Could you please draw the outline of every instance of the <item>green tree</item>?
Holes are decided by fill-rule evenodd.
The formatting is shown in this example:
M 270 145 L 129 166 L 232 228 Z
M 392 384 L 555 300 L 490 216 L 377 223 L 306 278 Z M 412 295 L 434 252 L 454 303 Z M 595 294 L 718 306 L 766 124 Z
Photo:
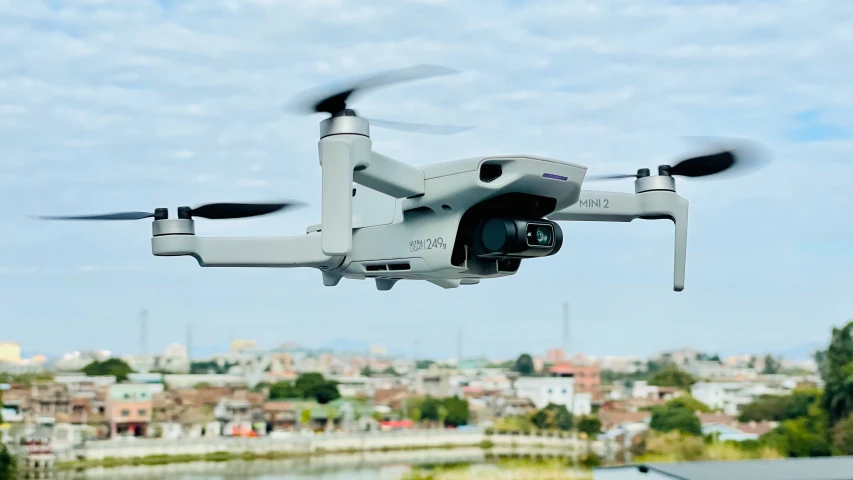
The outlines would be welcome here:
M 832 449 L 823 432 L 817 433 L 807 417 L 799 418 L 785 421 L 773 431 L 761 437 L 761 444 L 773 447 L 784 455 L 792 457 L 808 457 L 829 456 Z
M 665 406 L 671 408 L 685 408 L 695 412 L 697 411 L 705 413 L 712 411 L 709 406 L 689 395 L 683 395 L 672 399 L 665 403 Z
M 833 429 L 833 445 L 837 453 L 841 455 L 853 455 L 853 415 L 837 422 Z
M 456 427 L 462 425 L 467 425 L 470 417 L 469 406 L 467 400 L 456 397 L 448 397 L 443 400 L 442 404 L 445 410 L 446 410 L 445 425 Z
M 764 374 L 777 374 L 781 369 L 781 362 L 772 356 L 772 355 L 767 354 L 764 360 L 764 368 L 762 372 Z
M 548 404 L 547 406 L 535 412 L 530 419 L 534 426 L 540 429 L 557 429 L 565 431 L 571 430 L 573 423 L 573 419 L 571 414 L 568 410 L 565 405 Z
M 4 444 L 0 443 L 0 480 L 12 480 L 16 478 L 17 468 L 17 463 L 15 458 L 8 450 Z
M 269 398 L 272 400 L 279 400 L 303 398 L 303 393 L 299 390 L 290 382 L 276 382 L 269 386 Z
M 535 372 L 535 368 L 533 360 L 530 355 L 525 353 L 520 355 L 517 359 L 515 363 L 514 370 L 520 374 L 526 376 L 531 375 Z
M 668 407 L 664 406 L 653 409 L 650 425 L 650 429 L 661 432 L 678 431 L 685 434 L 691 435 L 702 436 L 701 424 L 694 411 L 681 407 Z
M 96 360 L 85 366 L 82 370 L 83 373 L 88 376 L 102 376 L 111 375 L 116 377 L 116 381 L 119 382 L 127 380 L 129 374 L 133 372 L 132 368 L 125 362 L 118 358 L 110 358 L 102 362 Z
M 833 328 L 831 340 L 827 350 L 820 357 L 822 361 L 820 367 L 821 376 L 825 384 L 823 397 L 822 406 L 828 417 L 829 425 L 833 426 L 841 420 L 853 414 L 853 321 L 849 321 L 843 328 Z
M 382 372 L 383 374 L 397 377 L 401 375 L 391 366 L 389 366 Z
M 301 392 L 302 398 L 311 398 L 316 399 L 320 404 L 325 404 L 341 397 L 337 387 L 337 382 L 325 379 L 321 373 L 310 372 L 302 374 L 297 379 L 294 386 L 296 391 Z
M 436 362 L 429 360 L 417 360 L 416 363 L 416 368 L 420 370 L 421 369 L 427 369 Z
M 780 421 L 808 416 L 810 407 L 821 400 L 821 391 L 813 388 L 796 389 L 791 395 L 762 395 L 749 404 L 744 406 L 738 418 L 740 422 L 759 421 Z
M 595 438 L 601 431 L 602 424 L 599 418 L 595 416 L 583 416 L 578 420 L 577 427 L 578 431 L 585 433 L 588 437 Z
M 421 417 L 423 420 L 437 422 L 443 419 L 442 414 L 443 405 L 441 401 L 430 396 L 426 396 L 420 406 Z
M 648 381 L 649 385 L 663 386 L 670 387 L 675 387 L 683 389 L 689 389 L 696 381 L 692 376 L 673 365 L 667 365 L 652 375 Z

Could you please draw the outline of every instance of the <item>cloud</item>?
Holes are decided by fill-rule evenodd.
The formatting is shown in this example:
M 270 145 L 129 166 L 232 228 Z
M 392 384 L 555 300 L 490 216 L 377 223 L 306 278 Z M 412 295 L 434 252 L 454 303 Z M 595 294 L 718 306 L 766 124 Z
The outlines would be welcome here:
M 673 327 L 664 344 L 701 344 L 719 351 L 744 324 L 767 329 L 780 317 L 791 324 L 785 334 L 799 342 L 837 320 L 843 310 L 835 287 L 796 296 L 808 285 L 850 281 L 851 257 L 842 253 L 853 232 L 849 221 L 853 92 L 847 72 L 853 58 L 849 25 L 853 10 L 846 2 L 758 1 L 708 2 L 632 1 L 381 1 L 170 0 L 0 2 L 0 186 L 5 233 L 0 242 L 13 273 L 16 260 L 33 266 L 26 279 L 11 285 L 6 314 L 55 318 L 81 298 L 112 296 L 116 301 L 76 307 L 81 318 L 104 318 L 134 302 L 155 298 L 174 320 L 203 314 L 225 324 L 245 315 L 278 322 L 282 316 L 318 318 L 285 333 L 307 342 L 331 329 L 360 341 L 409 344 L 409 330 L 392 328 L 394 321 L 454 328 L 457 321 L 486 332 L 493 323 L 506 322 L 501 336 L 469 335 L 472 349 L 503 351 L 525 348 L 541 350 L 555 343 L 548 304 L 574 299 L 587 327 L 579 326 L 579 348 L 602 353 L 645 352 L 634 340 Z M 433 63 L 461 69 L 463 73 L 372 92 L 357 100 L 358 111 L 377 118 L 425 123 L 475 125 L 478 129 L 454 137 L 432 137 L 377 128 L 372 133 L 375 150 L 415 165 L 501 153 L 529 153 L 585 164 L 592 173 L 623 172 L 670 162 L 691 149 L 681 135 L 727 135 L 757 139 L 773 150 L 774 164 L 746 178 L 722 182 L 678 180 L 679 190 L 691 203 L 687 290 L 671 293 L 671 224 L 635 221 L 628 225 L 566 224 L 570 239 L 558 257 L 530 262 L 515 276 L 452 292 L 417 283 L 380 293 L 365 282 L 344 282 L 333 290 L 322 286 L 317 271 L 201 269 L 192 263 L 151 257 L 147 223 L 35 225 L 25 214 L 149 209 L 207 202 L 294 198 L 312 203 L 306 210 L 266 219 L 198 224 L 203 234 L 269 235 L 296 233 L 319 220 L 318 117 L 299 117 L 283 110 L 293 94 L 343 78 L 420 63 Z M 127 275 L 126 280 L 100 283 L 107 265 L 145 265 L 157 278 Z M 73 271 L 83 265 L 99 265 L 68 289 L 55 271 Z M 64 298 L 53 305 L 27 306 L 45 288 Z M 494 298 L 536 298 L 537 308 L 499 305 Z M 635 334 L 615 339 L 601 325 L 630 325 Z M 134 348 L 97 331 L 106 349 Z M 32 329 L 12 332 L 28 342 L 45 341 Z M 631 183 L 617 183 L 590 187 L 631 192 Z M 229 298 L 216 306 L 191 304 L 191 299 Z M 73 348 L 73 335 L 59 336 L 55 348 Z M 537 330 L 516 321 L 531 316 L 543 319 Z M 637 305 L 654 305 L 655 315 L 637 312 Z M 366 321 L 377 324 L 368 333 L 356 327 Z M 431 305 L 412 312 L 410 304 Z

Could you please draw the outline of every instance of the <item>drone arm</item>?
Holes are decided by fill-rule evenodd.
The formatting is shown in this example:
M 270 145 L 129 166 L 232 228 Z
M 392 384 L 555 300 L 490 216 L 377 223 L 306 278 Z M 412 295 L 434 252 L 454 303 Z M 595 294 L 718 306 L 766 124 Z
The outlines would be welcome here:
M 425 189 L 425 179 L 423 170 L 378 153 L 372 152 L 369 164 L 355 170 L 353 180 L 359 184 L 395 198 L 406 198 L 423 194 Z
M 675 229 L 674 262 L 674 291 L 682 291 L 684 287 L 686 264 L 688 202 L 673 191 L 649 191 L 635 194 L 597 191 L 582 191 L 578 203 L 547 216 L 550 220 L 579 221 L 628 222 L 636 219 L 669 219 L 673 221 Z
M 321 247 L 321 234 L 314 234 L 286 237 L 200 237 L 185 234 L 158 235 L 152 238 L 152 253 L 157 256 L 190 256 L 195 258 L 202 267 L 320 267 L 334 268 L 341 264 L 342 258 L 324 254 Z

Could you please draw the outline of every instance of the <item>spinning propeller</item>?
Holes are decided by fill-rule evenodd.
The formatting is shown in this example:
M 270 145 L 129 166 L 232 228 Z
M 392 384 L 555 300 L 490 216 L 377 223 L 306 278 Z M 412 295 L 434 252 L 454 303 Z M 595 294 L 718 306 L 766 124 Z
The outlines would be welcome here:
M 295 102 L 292 108 L 302 114 L 327 113 L 330 117 L 341 116 L 358 116 L 355 110 L 348 108 L 347 102 L 356 96 L 366 91 L 389 85 L 456 73 L 456 70 L 433 65 L 420 65 L 412 67 L 387 71 L 364 78 L 358 81 L 352 81 L 334 88 L 326 88 L 322 91 L 306 92 L 300 95 L 301 99 Z M 449 135 L 465 132 L 474 127 L 431 125 L 366 118 L 370 124 L 386 128 L 430 134 Z
M 185 207 L 178 207 L 178 218 L 187 218 L 198 217 L 210 219 L 233 219 L 251 217 L 269 214 L 285 209 L 302 205 L 293 201 L 284 203 L 216 203 L 206 204 L 195 208 Z M 168 210 L 164 208 L 159 208 L 152 212 L 122 212 L 102 214 L 71 216 L 40 216 L 34 217 L 43 220 L 139 220 L 152 217 L 156 220 L 168 219 Z
M 764 165 L 766 158 L 759 151 L 755 145 L 748 147 L 744 145 L 738 147 L 722 147 L 717 151 L 703 155 L 686 158 L 672 165 L 662 165 L 658 167 L 658 175 L 691 177 L 695 178 L 719 174 L 725 172 L 734 173 L 738 172 L 743 173 L 750 169 L 754 169 Z M 650 175 L 649 169 L 643 168 L 632 174 L 599 175 L 587 176 L 584 180 L 607 180 L 646 177 Z

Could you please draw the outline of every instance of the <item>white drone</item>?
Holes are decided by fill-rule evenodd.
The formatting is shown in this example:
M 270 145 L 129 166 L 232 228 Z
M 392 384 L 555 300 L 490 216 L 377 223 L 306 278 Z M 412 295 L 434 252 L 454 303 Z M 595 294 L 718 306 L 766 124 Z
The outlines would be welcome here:
M 322 169 L 322 203 L 321 224 L 308 227 L 305 236 L 220 238 L 196 236 L 194 216 L 211 219 L 241 218 L 267 214 L 296 205 L 292 203 L 245 204 L 223 203 L 177 208 L 177 218 L 170 219 L 166 207 L 152 212 L 126 212 L 113 214 L 39 218 L 69 220 L 135 220 L 153 217 L 152 253 L 157 256 L 192 256 L 203 267 L 310 267 L 320 269 L 325 286 L 336 286 L 342 278 L 375 280 L 378 290 L 390 290 L 399 279 L 424 280 L 444 288 L 476 284 L 482 279 L 515 275 L 523 259 L 555 255 L 562 248 L 562 231 L 557 221 L 629 222 L 635 219 L 669 219 L 675 223 L 674 291 L 683 291 L 685 278 L 688 202 L 676 193 L 673 175 L 696 177 L 719 173 L 743 162 L 729 149 L 658 167 L 656 176 L 645 168 L 635 174 L 610 176 L 602 178 L 635 178 L 635 194 L 581 190 L 588 167 L 533 155 L 498 155 L 445 162 L 417 168 L 373 151 L 369 125 L 447 133 L 457 129 L 363 119 L 345 103 L 354 93 L 392 83 L 453 72 L 429 65 L 383 73 L 350 85 L 310 103 L 310 112 L 331 115 L 320 123 L 319 158 Z M 353 219 L 354 183 L 396 199 L 393 209 Z

